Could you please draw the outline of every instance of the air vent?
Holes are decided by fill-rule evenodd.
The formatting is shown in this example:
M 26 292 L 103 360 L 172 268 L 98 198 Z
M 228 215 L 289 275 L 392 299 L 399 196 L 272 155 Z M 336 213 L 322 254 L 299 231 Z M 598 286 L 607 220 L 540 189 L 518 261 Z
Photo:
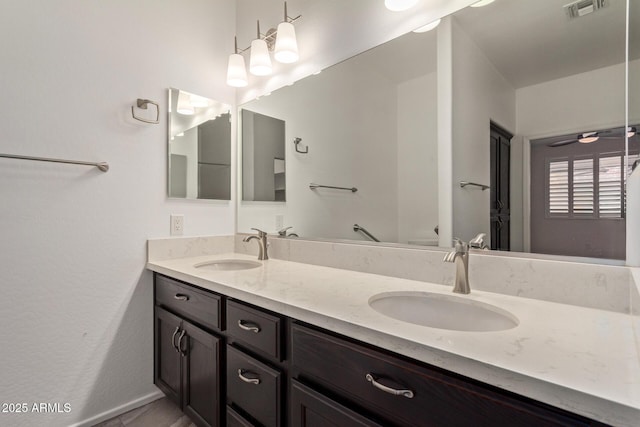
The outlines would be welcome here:
M 610 0 L 580 0 L 573 3 L 568 4 L 564 6 L 565 11 L 567 15 L 568 19 L 575 19 L 589 14 L 603 8 L 608 6 Z

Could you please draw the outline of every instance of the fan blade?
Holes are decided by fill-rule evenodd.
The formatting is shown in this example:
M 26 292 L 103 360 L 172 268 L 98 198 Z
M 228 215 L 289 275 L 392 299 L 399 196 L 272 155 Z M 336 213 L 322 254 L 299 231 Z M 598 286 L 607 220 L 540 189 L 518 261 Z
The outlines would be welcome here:
M 558 147 L 567 145 L 578 142 L 578 139 L 575 138 L 573 139 L 558 141 L 551 143 L 547 144 L 547 146 L 552 147 Z

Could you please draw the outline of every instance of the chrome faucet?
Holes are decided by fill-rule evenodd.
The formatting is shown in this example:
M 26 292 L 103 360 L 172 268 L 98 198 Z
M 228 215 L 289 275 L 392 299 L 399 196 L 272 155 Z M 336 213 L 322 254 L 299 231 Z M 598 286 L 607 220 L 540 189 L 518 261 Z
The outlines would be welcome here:
M 478 249 L 489 249 L 488 245 L 484 242 L 484 238 L 486 237 L 486 233 L 480 233 L 472 239 L 470 240 L 468 244 L 469 248 Z
M 470 294 L 470 289 L 468 277 L 468 267 L 469 245 L 456 237 L 454 250 L 446 254 L 443 261 L 453 263 L 455 262 L 456 266 L 456 270 L 455 285 L 453 291 L 455 293 L 466 294 Z
M 251 235 L 244 238 L 242 242 L 248 242 L 254 239 L 258 241 L 259 249 L 258 260 L 269 260 L 268 254 L 268 250 L 267 233 L 263 231 L 256 228 L 251 229 L 257 231 L 257 235 Z

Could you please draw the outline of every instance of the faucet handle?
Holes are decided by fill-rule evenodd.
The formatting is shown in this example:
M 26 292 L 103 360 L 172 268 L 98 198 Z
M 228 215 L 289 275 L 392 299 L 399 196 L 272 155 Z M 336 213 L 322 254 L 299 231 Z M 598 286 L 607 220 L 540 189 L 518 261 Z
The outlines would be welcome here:
M 278 229 L 278 234 L 283 237 L 286 237 L 287 233 L 286 235 L 286 231 L 294 227 L 290 226 L 288 227 L 283 228 L 279 230 Z
M 453 239 L 455 247 L 454 248 L 456 252 L 466 252 L 468 249 L 468 244 L 463 241 L 459 238 L 455 238 Z
M 479 233 L 479 234 L 469 241 L 469 247 L 479 249 L 485 249 L 488 247 L 487 246 L 484 242 L 484 238 L 486 237 L 486 233 Z
M 267 236 L 267 232 L 261 230 L 256 228 L 251 228 L 251 230 L 255 230 L 260 238 L 266 237 Z

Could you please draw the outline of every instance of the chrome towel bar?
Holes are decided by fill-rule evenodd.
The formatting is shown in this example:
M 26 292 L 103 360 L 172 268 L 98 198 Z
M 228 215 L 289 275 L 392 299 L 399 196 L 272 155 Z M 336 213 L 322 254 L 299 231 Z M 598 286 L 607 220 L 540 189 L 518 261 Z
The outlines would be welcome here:
M 354 192 L 354 193 L 358 191 L 358 189 L 354 187 L 349 188 L 347 187 L 340 187 L 323 185 L 312 183 L 309 186 L 310 189 L 314 190 L 318 188 L 325 188 L 343 190 Z
M 0 158 L 5 158 L 36 161 L 49 162 L 71 164 L 92 166 L 97 167 L 101 171 L 106 173 L 109 169 L 109 165 L 105 162 L 86 162 L 82 161 L 68 160 L 49 158 L 40 157 L 24 156 L 5 154 L 0 154 Z

